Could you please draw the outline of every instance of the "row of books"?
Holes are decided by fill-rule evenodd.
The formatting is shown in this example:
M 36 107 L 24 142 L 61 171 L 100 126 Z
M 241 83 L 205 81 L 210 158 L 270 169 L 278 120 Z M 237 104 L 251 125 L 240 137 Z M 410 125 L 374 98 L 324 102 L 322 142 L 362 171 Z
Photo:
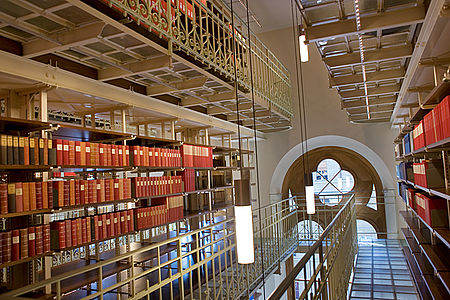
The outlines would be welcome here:
M 179 149 L 154 148 L 143 146 L 130 146 L 130 150 L 132 151 L 132 155 L 130 155 L 130 166 L 139 166 L 162 167 L 181 167 L 181 155 Z
M 415 210 L 420 217 L 431 227 L 448 227 L 448 223 L 447 202 L 445 199 L 437 197 L 429 196 L 419 192 L 417 192 L 412 188 L 407 188 L 407 202 L 410 207 Z
M 0 264 L 3 264 L 47 253 L 50 251 L 50 225 L 40 225 L 42 226 L 37 226 L 14 230 L 0 233 Z
M 152 204 L 158 204 L 150 207 L 138 208 L 134 210 L 136 226 L 137 230 L 149 228 L 160 225 L 175 221 L 181 219 L 184 215 L 183 211 L 184 209 L 183 200 L 184 200 L 182 196 L 173 196 L 171 197 L 166 197 L 152 200 Z
M 26 137 L 22 137 L 7 135 L 0 135 L 0 164 L 5 165 L 56 165 L 56 150 L 55 145 L 51 139 L 47 139 Z
M 131 178 L 132 182 L 132 196 L 137 198 L 142 197 L 155 196 L 171 194 L 179 193 L 183 193 L 183 185 L 182 176 L 162 176 L 160 177 L 141 177 Z
M 213 168 L 213 162 L 212 147 L 198 146 L 193 145 L 183 144 L 181 148 L 181 154 L 183 165 L 183 167 L 198 167 Z
M 184 191 L 187 192 L 195 191 L 196 189 L 196 184 L 195 186 L 196 181 L 195 170 L 193 169 L 186 169 L 182 171 L 182 179 L 184 183 Z
M 130 199 L 132 192 L 131 179 L 110 179 L 53 181 L 43 182 L 20 182 L 7 184 L 5 183 L 0 184 L 0 210 L 1 214 L 24 212 L 52 208 L 60 208 L 86 204 L 119 200 Z
M 132 232 L 134 232 L 134 221 L 133 210 L 125 210 L 123 211 L 110 213 L 89 217 L 53 222 L 51 224 L 51 249 L 56 250 L 62 250 L 71 247 L 75 247 L 89 242 L 107 239 L 117 236 Z
M 414 163 L 413 165 L 414 183 L 422 187 L 434 189 L 441 188 L 445 186 L 444 172 L 443 166 L 441 160 L 423 160 L 419 163 Z

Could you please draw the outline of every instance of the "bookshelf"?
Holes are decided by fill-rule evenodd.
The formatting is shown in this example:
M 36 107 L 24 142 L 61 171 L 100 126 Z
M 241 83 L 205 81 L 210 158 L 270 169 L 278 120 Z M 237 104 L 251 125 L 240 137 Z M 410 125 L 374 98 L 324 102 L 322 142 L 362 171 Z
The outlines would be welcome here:
M 180 230 L 179 221 L 194 225 L 198 219 L 220 211 L 228 211 L 233 206 L 233 173 L 241 162 L 249 173 L 252 169 L 253 150 L 247 149 L 241 152 L 245 159 L 238 156 L 240 150 L 232 147 L 231 136 L 228 145 L 209 146 L 210 140 L 204 133 L 202 143 L 190 143 L 192 136 L 188 138 L 181 136 L 179 140 L 144 136 L 61 123 L 55 124 L 43 122 L 0 117 L 0 128 L 26 128 L 19 133 L 10 131 L 1 132 L 32 138 L 38 143 L 45 137 L 45 144 L 53 143 L 45 153 L 45 160 L 40 153 L 36 154 L 41 161 L 31 165 L 21 159 L 22 164 L 0 164 L 3 182 L 23 186 L 47 186 L 46 197 L 39 196 L 40 206 L 14 212 L 8 209 L 0 214 L 1 237 L 15 228 L 45 226 L 50 227 L 49 250 L 32 256 L 3 261 L 0 267 L 2 278 L 2 291 L 16 289 L 56 275 L 63 275 L 74 267 L 91 265 L 100 262 L 105 256 L 130 251 L 135 247 L 150 243 Z M 131 152 L 137 147 L 147 154 L 161 148 L 167 163 L 150 163 L 151 159 L 142 164 L 136 162 L 136 157 L 130 158 Z M 95 275 L 88 273 L 63 284 L 63 292 L 78 294 L 78 287 L 95 282 Z M 76 151 L 74 147 L 80 147 L 79 142 L 109 149 L 111 157 L 90 156 L 92 163 L 88 163 L 86 151 Z M 119 263 L 102 273 L 104 277 L 111 277 L 130 267 Z M 186 166 L 185 159 L 186 147 L 197 149 L 195 153 L 202 154 L 199 159 L 195 158 Z M 124 212 L 128 227 L 124 230 L 111 229 Z M 192 188 L 185 191 L 184 172 L 192 173 Z M 64 154 L 65 148 L 52 145 L 57 141 L 71 141 L 68 154 Z M 63 245 L 59 244 L 63 232 L 71 237 L 71 242 Z M 222 160 L 222 166 L 213 166 L 213 158 Z M 166 252 L 159 252 L 160 257 L 175 249 L 169 246 Z M 28 188 L 27 201 L 34 201 Z M 107 224 L 99 227 L 97 217 Z M 57 229 L 57 224 L 65 224 L 64 230 Z M 21 281 L 16 280 L 19 273 L 24 275 Z M 118 148 L 122 150 L 122 159 L 118 157 Z M 120 191 L 116 191 L 116 183 L 120 181 Z M 130 153 L 128 159 L 124 153 L 128 148 Z M 73 157 L 78 152 L 86 157 Z M 103 235 L 96 232 L 96 227 L 103 231 Z M 88 193 L 96 193 L 96 201 L 92 201 L 93 194 Z M 10 146 L 6 145 L 7 160 Z M 170 203 L 169 199 L 176 199 L 175 204 Z M 141 263 L 154 258 L 146 257 Z M 159 208 L 155 214 L 151 208 Z M 22 191 L 20 201 L 25 198 Z M 139 220 L 148 220 L 141 224 Z M 105 233 L 103 226 L 108 226 Z

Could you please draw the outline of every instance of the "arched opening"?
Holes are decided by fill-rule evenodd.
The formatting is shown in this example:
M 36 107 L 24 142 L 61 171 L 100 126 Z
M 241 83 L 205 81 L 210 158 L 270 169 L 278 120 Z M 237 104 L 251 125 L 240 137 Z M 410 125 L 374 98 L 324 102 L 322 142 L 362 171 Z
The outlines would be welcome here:
M 361 219 L 357 219 L 357 230 L 358 240 L 361 241 L 371 241 L 375 239 L 377 239 L 377 233 L 375 229 L 370 223 L 366 221 Z
M 314 243 L 319 237 L 323 231 L 323 230 L 322 226 L 315 221 L 313 220 L 303 220 L 298 223 L 299 243 L 301 245 L 308 245 Z

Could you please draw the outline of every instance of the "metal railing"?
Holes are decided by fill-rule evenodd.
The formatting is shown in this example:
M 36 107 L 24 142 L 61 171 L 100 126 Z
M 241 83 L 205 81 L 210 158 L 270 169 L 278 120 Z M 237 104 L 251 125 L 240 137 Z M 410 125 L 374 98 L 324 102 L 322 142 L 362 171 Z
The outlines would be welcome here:
M 167 9 L 167 2 L 163 0 L 99 0 L 120 11 L 125 17 L 129 16 L 138 24 L 167 41 L 169 53 L 181 51 L 198 61 L 206 68 L 222 75 L 228 80 L 234 81 L 234 62 L 236 61 L 237 78 L 240 89 L 247 93 L 251 90 L 250 72 L 254 72 L 254 90 L 259 102 L 265 102 L 269 108 L 277 111 L 287 118 L 291 119 L 292 113 L 291 84 L 288 71 L 269 49 L 253 34 L 248 38 L 245 22 L 241 22 L 235 17 L 233 30 L 231 12 L 224 6 L 219 6 L 211 1 L 206 5 L 200 0 L 171 0 L 171 9 Z M 250 54 L 252 58 L 252 64 L 253 70 L 250 69 Z M 236 51 L 236 59 L 234 59 L 234 51 Z M 251 53 L 248 49 L 251 44 Z
M 51 292 L 58 300 L 67 297 L 82 299 L 100 299 L 115 294 L 119 298 L 123 296 L 128 299 L 156 298 L 163 299 L 237 299 L 248 297 L 260 286 L 263 277 L 273 272 L 285 258 L 292 254 L 298 245 L 297 234 L 297 217 L 295 207 L 287 199 L 254 211 L 255 263 L 250 265 L 240 265 L 236 263 L 235 229 L 232 207 L 209 213 L 193 219 L 179 221 L 168 226 L 161 236 L 155 237 L 140 232 L 124 237 L 126 245 L 110 250 L 116 252 L 89 253 L 84 259 L 88 261 L 85 266 L 67 270 L 58 275 L 52 271 L 52 277 L 1 295 L 3 297 L 16 297 L 39 293 Z
M 355 199 L 353 194 L 348 201 L 342 206 L 333 219 L 320 235 L 316 241 L 309 248 L 302 258 L 295 266 L 269 298 L 271 300 L 280 299 L 289 289 L 293 294 L 294 286 L 294 281 L 298 281 L 303 284 L 302 293 L 298 299 L 345 299 L 351 274 L 353 269 L 353 263 L 357 250 L 356 218 Z M 300 274 L 304 277 L 301 281 L 296 279 Z

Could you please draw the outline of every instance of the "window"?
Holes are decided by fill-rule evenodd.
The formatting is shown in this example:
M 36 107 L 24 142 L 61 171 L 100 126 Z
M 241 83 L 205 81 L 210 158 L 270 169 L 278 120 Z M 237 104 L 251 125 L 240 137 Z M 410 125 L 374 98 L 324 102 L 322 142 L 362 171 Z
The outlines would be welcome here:
M 303 220 L 298 223 L 298 230 L 299 234 L 300 244 L 312 244 L 318 239 L 320 235 L 323 231 L 323 228 L 316 222 L 312 220 Z
M 373 184 L 372 193 L 370 197 L 369 202 L 368 201 L 367 206 L 375 210 L 377 210 L 377 197 L 375 187 Z
M 354 177 L 350 172 L 341 169 L 339 163 L 332 159 L 326 159 L 319 162 L 317 169 L 313 174 L 313 184 L 315 193 L 324 204 L 331 205 L 338 204 L 341 200 L 343 195 L 353 190 L 354 184 Z
M 357 219 L 357 230 L 358 240 L 361 241 L 371 241 L 378 238 L 377 237 L 377 236 L 375 228 L 368 222 L 364 220 Z

